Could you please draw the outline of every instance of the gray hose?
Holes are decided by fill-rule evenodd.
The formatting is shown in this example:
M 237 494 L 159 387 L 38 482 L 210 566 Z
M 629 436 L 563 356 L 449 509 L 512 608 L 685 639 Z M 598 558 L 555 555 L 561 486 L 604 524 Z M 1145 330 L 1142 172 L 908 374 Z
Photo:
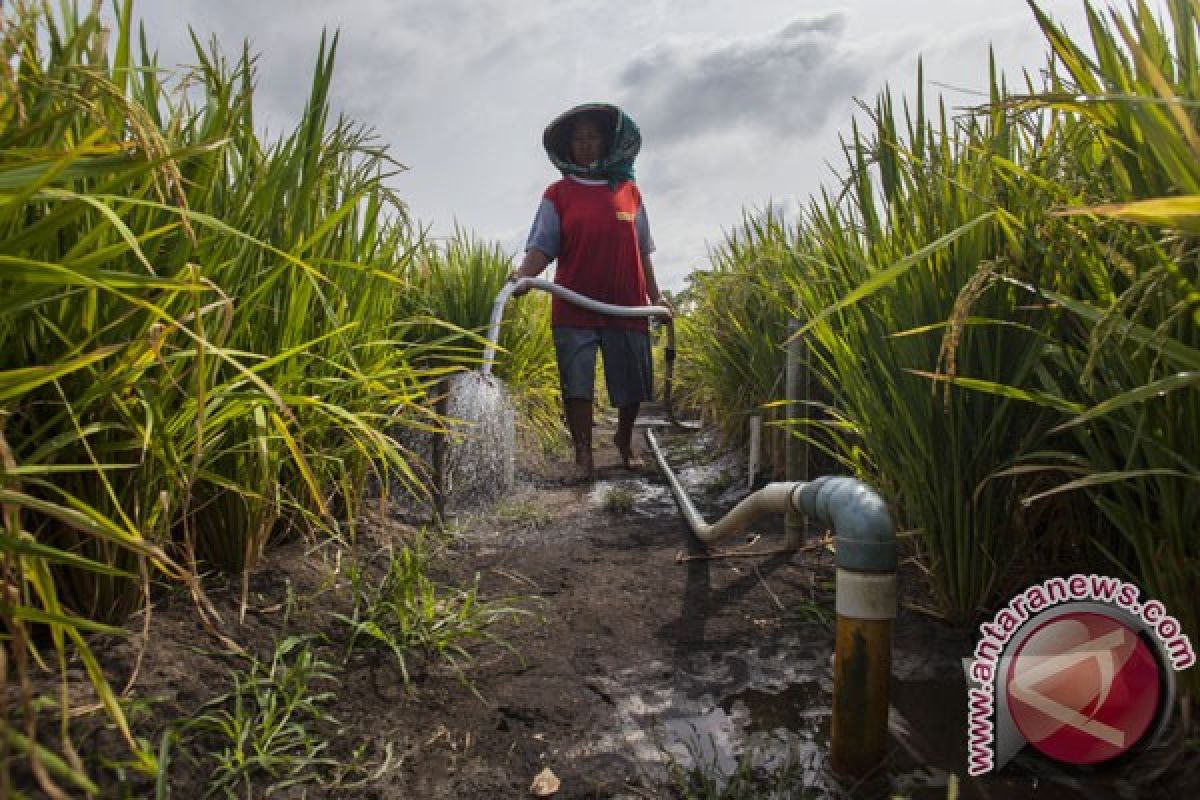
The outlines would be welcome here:
M 670 310 L 663 306 L 642 306 L 630 307 L 614 305 L 597 301 L 547 280 L 538 278 L 523 278 L 517 281 L 508 281 L 498 294 L 492 310 L 487 337 L 488 343 L 484 351 L 482 369 L 485 374 L 490 374 L 494 362 L 495 354 L 504 307 L 512 293 L 519 288 L 538 289 L 545 291 L 561 299 L 593 312 L 625 318 L 662 316 L 670 318 Z M 674 334 L 673 325 L 668 325 L 668 347 L 674 350 Z
M 678 420 L 674 414 L 672 389 L 674 364 L 676 353 L 675 327 L 670 310 L 663 306 L 619 306 L 597 301 L 547 280 L 535 278 L 523 278 L 517 281 L 508 281 L 498 294 L 492 310 L 487 337 L 488 341 L 483 354 L 482 373 L 490 374 L 494 363 L 495 355 L 504 308 L 509 298 L 518 288 L 541 289 L 563 300 L 597 313 L 626 318 L 658 316 L 666 319 L 667 340 L 665 350 L 664 405 L 668 421 L 677 429 L 694 432 L 700 429 L 699 424 L 686 424 Z

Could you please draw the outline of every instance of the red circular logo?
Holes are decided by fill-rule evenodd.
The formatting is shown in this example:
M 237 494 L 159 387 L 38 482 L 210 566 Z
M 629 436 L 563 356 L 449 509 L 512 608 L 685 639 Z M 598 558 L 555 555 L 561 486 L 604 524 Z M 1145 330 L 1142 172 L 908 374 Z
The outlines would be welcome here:
M 1140 637 L 1120 620 L 1100 613 L 1077 612 L 1061 615 L 1037 627 L 1016 651 L 1008 669 L 1006 689 L 1011 716 L 1024 738 L 1044 754 L 1059 761 L 1077 764 L 1095 764 L 1123 754 L 1138 743 L 1155 719 L 1161 690 L 1157 659 Z

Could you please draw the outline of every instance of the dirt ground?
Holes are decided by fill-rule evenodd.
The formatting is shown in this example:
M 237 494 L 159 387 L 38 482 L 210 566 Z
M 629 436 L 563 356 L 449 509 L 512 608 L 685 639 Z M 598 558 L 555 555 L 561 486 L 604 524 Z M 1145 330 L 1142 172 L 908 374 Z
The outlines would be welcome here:
M 823 766 L 828 710 L 832 558 L 816 530 L 806 551 L 749 558 L 680 561 L 704 551 L 686 530 L 653 465 L 639 475 L 620 468 L 605 425 L 596 432 L 598 480 L 594 486 L 564 487 L 557 482 L 563 463 L 520 458 L 520 486 L 512 498 L 491 510 L 452 517 L 449 536 L 438 538 L 437 580 L 469 587 L 476 579 L 482 600 L 512 597 L 533 614 L 493 629 L 509 646 L 485 642 L 469 647 L 473 661 L 464 669 L 473 691 L 444 662 L 408 660 L 412 683 L 406 688 L 395 660 L 385 652 L 357 648 L 346 658 L 347 629 L 332 616 L 351 613 L 349 557 L 330 547 L 297 540 L 275 547 L 249 581 L 248 612 L 237 622 L 241 582 L 212 578 L 209 594 L 229 637 L 263 660 L 285 636 L 312 635 L 316 654 L 334 666 L 336 681 L 317 684 L 333 694 L 323 705 L 330 717 L 315 728 L 330 743 L 324 755 L 351 767 L 319 769 L 319 777 L 271 792 L 275 797 L 432 798 L 529 798 L 533 778 L 548 767 L 561 783 L 556 798 L 683 797 L 679 767 L 699 767 L 703 775 L 734 771 L 737 758 L 755 750 L 760 771 L 788 770 L 811 797 L 839 794 L 945 797 L 954 763 L 963 764 L 961 682 L 956 660 L 973 646 L 968 634 L 933 625 L 906 610 L 896 626 L 897 675 L 893 729 L 901 729 L 888 779 L 856 787 L 835 783 Z M 197 714 L 205 702 L 230 691 L 232 671 L 247 668 L 201 625 L 189 595 L 173 589 L 156 595 L 147 647 L 138 636 L 98 644 L 98 654 L 118 688 L 135 672 L 133 725 L 156 748 L 166 727 Z M 747 488 L 737 459 L 716 460 L 711 437 L 662 433 L 663 446 L 709 520 L 722 515 Z M 389 551 L 417 536 L 416 521 L 371 515 L 362 521 L 354 548 L 369 580 L 377 577 Z M 194 737 L 175 747 L 169 773 L 172 798 L 202 797 L 214 767 L 201 754 L 213 742 Z M 965 796 L 1096 797 L 1090 790 L 1039 791 L 1038 775 L 1020 777 Z M 767 550 L 780 545 L 781 517 L 756 525 L 761 541 L 740 539 L 725 546 Z M 114 795 L 153 796 L 153 785 L 127 771 L 109 787 Z M 84 757 L 113 750 L 111 730 L 76 741 Z M 261 797 L 276 779 L 262 779 L 248 795 Z M 921 599 L 914 580 L 905 597 Z M 921 765 L 941 760 L 945 770 Z
M 659 483 L 653 466 L 639 474 L 621 468 L 608 428 L 597 429 L 597 482 L 592 486 L 561 487 L 562 461 L 520 462 L 521 484 L 513 498 L 488 512 L 463 512 L 452 519 L 436 569 L 439 582 L 469 585 L 478 577 L 480 598 L 515 597 L 532 615 L 494 630 L 510 647 L 487 643 L 470 647 L 475 662 L 465 669 L 474 693 L 445 664 L 409 662 L 413 685 L 406 689 L 395 661 L 385 654 L 365 658 L 357 651 L 343 664 L 345 634 L 330 615 L 351 612 L 348 579 L 335 577 L 334 551 L 297 540 L 272 549 L 251 579 L 247 614 L 237 623 L 240 582 L 213 577 L 208 596 L 225 622 L 221 630 L 262 659 L 269 659 L 272 644 L 290 635 L 323 634 L 331 641 L 320 652 L 338 666 L 336 698 L 328 708 L 341 727 L 332 736 L 334 754 L 346 756 L 361 749 L 366 772 L 383 771 L 352 789 L 292 787 L 277 797 L 484 798 L 529 796 L 532 778 L 548 766 L 562 783 L 557 797 L 660 796 L 667 776 L 661 764 L 640 763 L 638 750 L 608 688 L 613 676 L 632 666 L 655 664 L 667 675 L 684 657 L 746 645 L 783 621 L 781 610 L 795 597 L 810 597 L 809 574 L 781 557 L 766 571 L 735 563 L 696 562 L 698 568 L 675 562 L 690 546 L 680 519 L 661 488 L 655 501 L 638 505 L 647 483 Z M 177 590 L 157 598 L 151 618 L 152 635 L 138 666 L 134 695 L 149 700 L 139 731 L 153 742 L 164 721 L 183 718 L 231 688 L 230 674 L 247 663 L 226 653 L 198 619 L 189 596 Z M 416 525 L 369 515 L 358 530 L 356 550 L 377 575 L 389 547 L 398 548 L 416 534 Z M 201 796 L 209 767 L 179 754 L 171 766 L 172 797 Z M 143 645 L 133 638 L 101 646 L 99 654 L 118 686 L 131 672 Z M 683 452 L 709 456 L 689 442 Z

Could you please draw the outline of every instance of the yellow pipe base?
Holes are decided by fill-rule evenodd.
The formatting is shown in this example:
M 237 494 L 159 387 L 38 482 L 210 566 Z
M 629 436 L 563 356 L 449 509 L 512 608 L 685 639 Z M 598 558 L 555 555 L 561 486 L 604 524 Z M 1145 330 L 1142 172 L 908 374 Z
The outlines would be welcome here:
M 831 759 L 833 770 L 844 775 L 859 777 L 875 769 L 883 758 L 887 745 L 892 620 L 861 620 L 838 615 L 836 624 Z

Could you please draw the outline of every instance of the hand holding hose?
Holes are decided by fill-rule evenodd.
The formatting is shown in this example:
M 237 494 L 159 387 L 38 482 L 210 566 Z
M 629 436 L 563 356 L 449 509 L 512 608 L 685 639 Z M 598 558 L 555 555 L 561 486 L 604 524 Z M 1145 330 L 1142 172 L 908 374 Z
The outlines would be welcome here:
M 524 278 L 536 278 L 546 269 L 550 260 L 543 252 L 535 248 L 530 248 L 526 253 L 520 266 L 512 271 L 508 277 L 508 282 L 517 282 Z M 512 297 L 520 297 L 529 292 L 530 287 L 526 286 L 515 289 L 512 293 Z
M 667 313 L 660 317 L 666 320 L 671 320 L 674 318 L 676 311 L 670 300 L 661 294 L 660 293 L 656 299 L 650 299 L 650 305 L 660 306 L 666 309 Z
M 516 283 L 526 277 L 520 273 L 519 269 L 512 271 L 507 278 L 507 282 L 512 283 Z M 530 291 L 529 286 L 515 288 L 512 293 L 512 298 L 520 297 L 526 294 Z

